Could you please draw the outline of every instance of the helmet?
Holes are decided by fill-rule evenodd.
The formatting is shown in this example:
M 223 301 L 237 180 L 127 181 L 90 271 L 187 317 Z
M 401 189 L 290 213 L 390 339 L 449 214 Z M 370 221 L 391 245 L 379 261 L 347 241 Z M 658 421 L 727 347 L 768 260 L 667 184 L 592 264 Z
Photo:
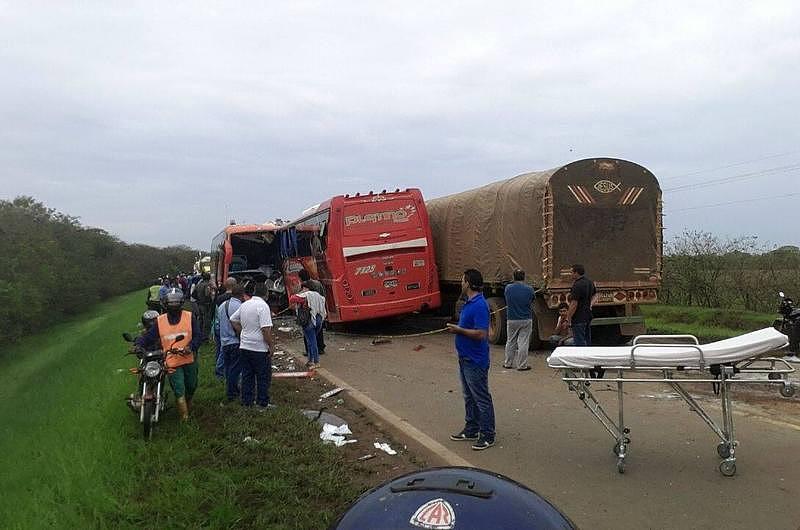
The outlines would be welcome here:
M 181 290 L 176 288 L 172 288 L 166 295 L 164 301 L 164 306 L 167 311 L 179 311 L 183 306 L 184 300 L 184 296 Z
M 569 530 L 575 528 L 569 519 L 545 499 L 526 487 L 502 475 L 474 468 L 446 467 L 422 470 L 395 478 L 362 495 L 329 529 L 334 530 L 346 530 L 368 528 L 414 529 L 419 528 L 463 529 L 510 528 L 541 528 Z
M 141 321 L 143 325 L 145 330 L 148 330 L 153 324 L 160 314 L 154 310 L 147 310 L 142 314 Z

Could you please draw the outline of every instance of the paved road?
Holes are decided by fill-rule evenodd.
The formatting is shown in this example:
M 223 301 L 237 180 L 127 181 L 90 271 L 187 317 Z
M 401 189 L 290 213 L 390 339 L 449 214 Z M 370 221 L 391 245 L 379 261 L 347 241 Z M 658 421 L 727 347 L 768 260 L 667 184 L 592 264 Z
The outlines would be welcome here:
M 390 344 L 372 345 L 367 338 L 327 335 L 328 353 L 322 357 L 323 366 L 475 465 L 510 476 L 549 498 L 583 528 L 743 528 L 800 529 L 800 400 L 786 401 L 772 411 L 750 406 L 736 416 L 739 442 L 736 477 L 725 478 L 717 471 L 716 436 L 680 401 L 663 396 L 665 391 L 652 385 L 627 385 L 626 418 L 633 432 L 626 475 L 617 474 L 611 439 L 544 361 L 544 354 L 532 356 L 533 371 L 520 372 L 501 369 L 502 349 L 493 346 L 490 384 L 495 403 L 498 431 L 497 446 L 481 453 L 473 452 L 467 444 L 449 441 L 448 435 L 463 427 L 463 407 L 451 335 L 436 335 L 413 339 L 396 339 Z M 616 411 L 616 390 L 596 388 L 611 410 Z

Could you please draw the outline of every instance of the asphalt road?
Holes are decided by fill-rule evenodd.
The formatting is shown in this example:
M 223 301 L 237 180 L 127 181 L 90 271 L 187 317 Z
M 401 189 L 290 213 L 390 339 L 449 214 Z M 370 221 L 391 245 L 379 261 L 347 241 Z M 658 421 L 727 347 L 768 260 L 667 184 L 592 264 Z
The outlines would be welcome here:
M 498 472 L 524 483 L 553 502 L 582 528 L 741 528 L 800 529 L 800 399 L 786 400 L 774 392 L 774 407 L 769 399 L 743 405 L 735 415 L 739 446 L 737 450 L 737 475 L 727 479 L 718 472 L 717 438 L 681 400 L 673 399 L 665 388 L 654 385 L 626 385 L 626 419 L 632 431 L 626 474 L 617 473 L 612 439 L 544 361 L 545 352 L 531 356 L 533 371 L 502 370 L 503 348 L 493 347 L 490 380 L 497 420 L 497 445 L 483 452 L 472 451 L 467 443 L 450 441 L 448 435 L 463 427 L 463 405 L 452 336 L 443 334 L 393 340 L 390 344 L 371 345 L 369 338 L 327 334 L 328 353 L 321 358 L 324 367 L 476 466 Z M 596 385 L 596 394 L 616 414 L 616 387 Z M 718 418 L 719 408 L 711 401 L 704 401 Z M 293 346 L 302 352 L 302 343 Z

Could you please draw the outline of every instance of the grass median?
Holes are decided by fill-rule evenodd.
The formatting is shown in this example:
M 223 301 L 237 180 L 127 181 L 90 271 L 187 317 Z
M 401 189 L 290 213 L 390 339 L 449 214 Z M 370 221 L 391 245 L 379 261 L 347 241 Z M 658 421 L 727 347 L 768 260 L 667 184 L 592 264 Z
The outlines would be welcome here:
M 740 310 L 734 310 L 685 306 L 652 305 L 641 305 L 649 334 L 692 334 L 705 341 L 713 341 L 732 337 L 744 333 L 771 326 L 777 315 Z
M 3 352 L 0 358 L 0 452 L 4 460 L 0 481 L 0 528 L 75 528 L 194 527 L 325 528 L 366 486 L 343 451 L 319 443 L 317 426 L 298 413 L 296 384 L 273 384 L 274 402 L 287 405 L 260 415 L 233 405 L 221 406 L 221 384 L 213 379 L 212 354 L 206 346 L 201 356 L 201 384 L 194 402 L 194 418 L 187 424 L 178 423 L 174 410 L 167 410 L 150 443 L 142 441 L 140 424 L 124 404 L 124 397 L 135 389 L 135 379 L 126 369 L 135 363 L 119 335 L 133 328 L 143 308 L 141 292 L 110 301 L 71 321 L 53 327 Z M 247 435 L 256 441 L 245 442 Z

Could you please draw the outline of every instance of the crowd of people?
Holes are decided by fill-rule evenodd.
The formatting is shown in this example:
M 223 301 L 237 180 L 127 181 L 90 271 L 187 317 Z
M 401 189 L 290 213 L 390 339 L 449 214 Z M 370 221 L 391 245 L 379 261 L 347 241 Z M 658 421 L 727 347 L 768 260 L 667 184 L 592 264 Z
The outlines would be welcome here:
M 242 284 L 230 276 L 221 286 L 216 286 L 207 272 L 199 275 L 166 277 L 148 290 L 147 304 L 154 322 L 136 342 L 143 347 L 184 350 L 182 354 L 168 355 L 169 380 L 176 397 L 179 416 L 184 419 L 188 418 L 198 379 L 197 356 L 199 346 L 213 335 L 216 348 L 215 373 L 225 384 L 225 401 L 265 411 L 273 407 L 269 395 L 272 373 L 271 355 L 275 352 L 276 342 L 272 329 L 275 314 L 268 304 L 268 289 L 265 283 Z M 484 450 L 495 444 L 495 414 L 488 379 L 490 364 L 488 334 L 491 314 L 483 292 L 483 279 L 479 270 L 469 269 L 463 273 L 462 288 L 465 301 L 457 324 L 448 324 L 447 330 L 454 334 L 465 409 L 464 428 L 449 437 L 454 441 L 471 441 L 473 450 Z M 529 371 L 528 352 L 534 324 L 533 304 L 536 290 L 526 283 L 524 270 L 514 270 L 514 281 L 505 287 L 507 338 L 503 368 Z M 571 268 L 573 283 L 568 302 L 561 304 L 557 323 L 550 341 L 553 347 L 564 345 L 589 346 L 591 342 L 592 307 L 598 295 L 593 282 L 585 276 L 584 266 L 577 264 Z M 300 289 L 289 297 L 289 309 L 294 309 L 297 324 L 302 328 L 308 369 L 317 368 L 325 348 L 323 325 L 327 317 L 324 285 L 302 269 L 299 273 Z M 188 302 L 192 311 L 183 309 Z
M 136 341 L 137 346 L 146 349 L 163 349 L 167 354 L 165 361 L 170 373 L 169 380 L 176 398 L 176 406 L 181 419 L 188 419 L 193 395 L 197 388 L 197 356 L 199 347 L 213 337 L 215 348 L 215 374 L 224 384 L 225 401 L 264 411 L 272 408 L 269 394 L 272 370 L 271 356 L 275 351 L 275 337 L 272 330 L 275 313 L 268 303 L 268 286 L 262 282 L 239 283 L 236 278 L 228 277 L 222 285 L 216 286 L 209 273 L 188 276 L 180 274 L 161 278 L 147 290 L 147 310 L 143 316 L 145 329 Z M 299 275 L 301 282 L 299 291 L 289 297 L 289 308 L 295 312 L 298 325 L 302 328 L 309 371 L 320 365 L 319 357 L 325 350 L 323 326 L 327 317 L 324 285 L 311 277 L 306 270 L 300 270 Z

